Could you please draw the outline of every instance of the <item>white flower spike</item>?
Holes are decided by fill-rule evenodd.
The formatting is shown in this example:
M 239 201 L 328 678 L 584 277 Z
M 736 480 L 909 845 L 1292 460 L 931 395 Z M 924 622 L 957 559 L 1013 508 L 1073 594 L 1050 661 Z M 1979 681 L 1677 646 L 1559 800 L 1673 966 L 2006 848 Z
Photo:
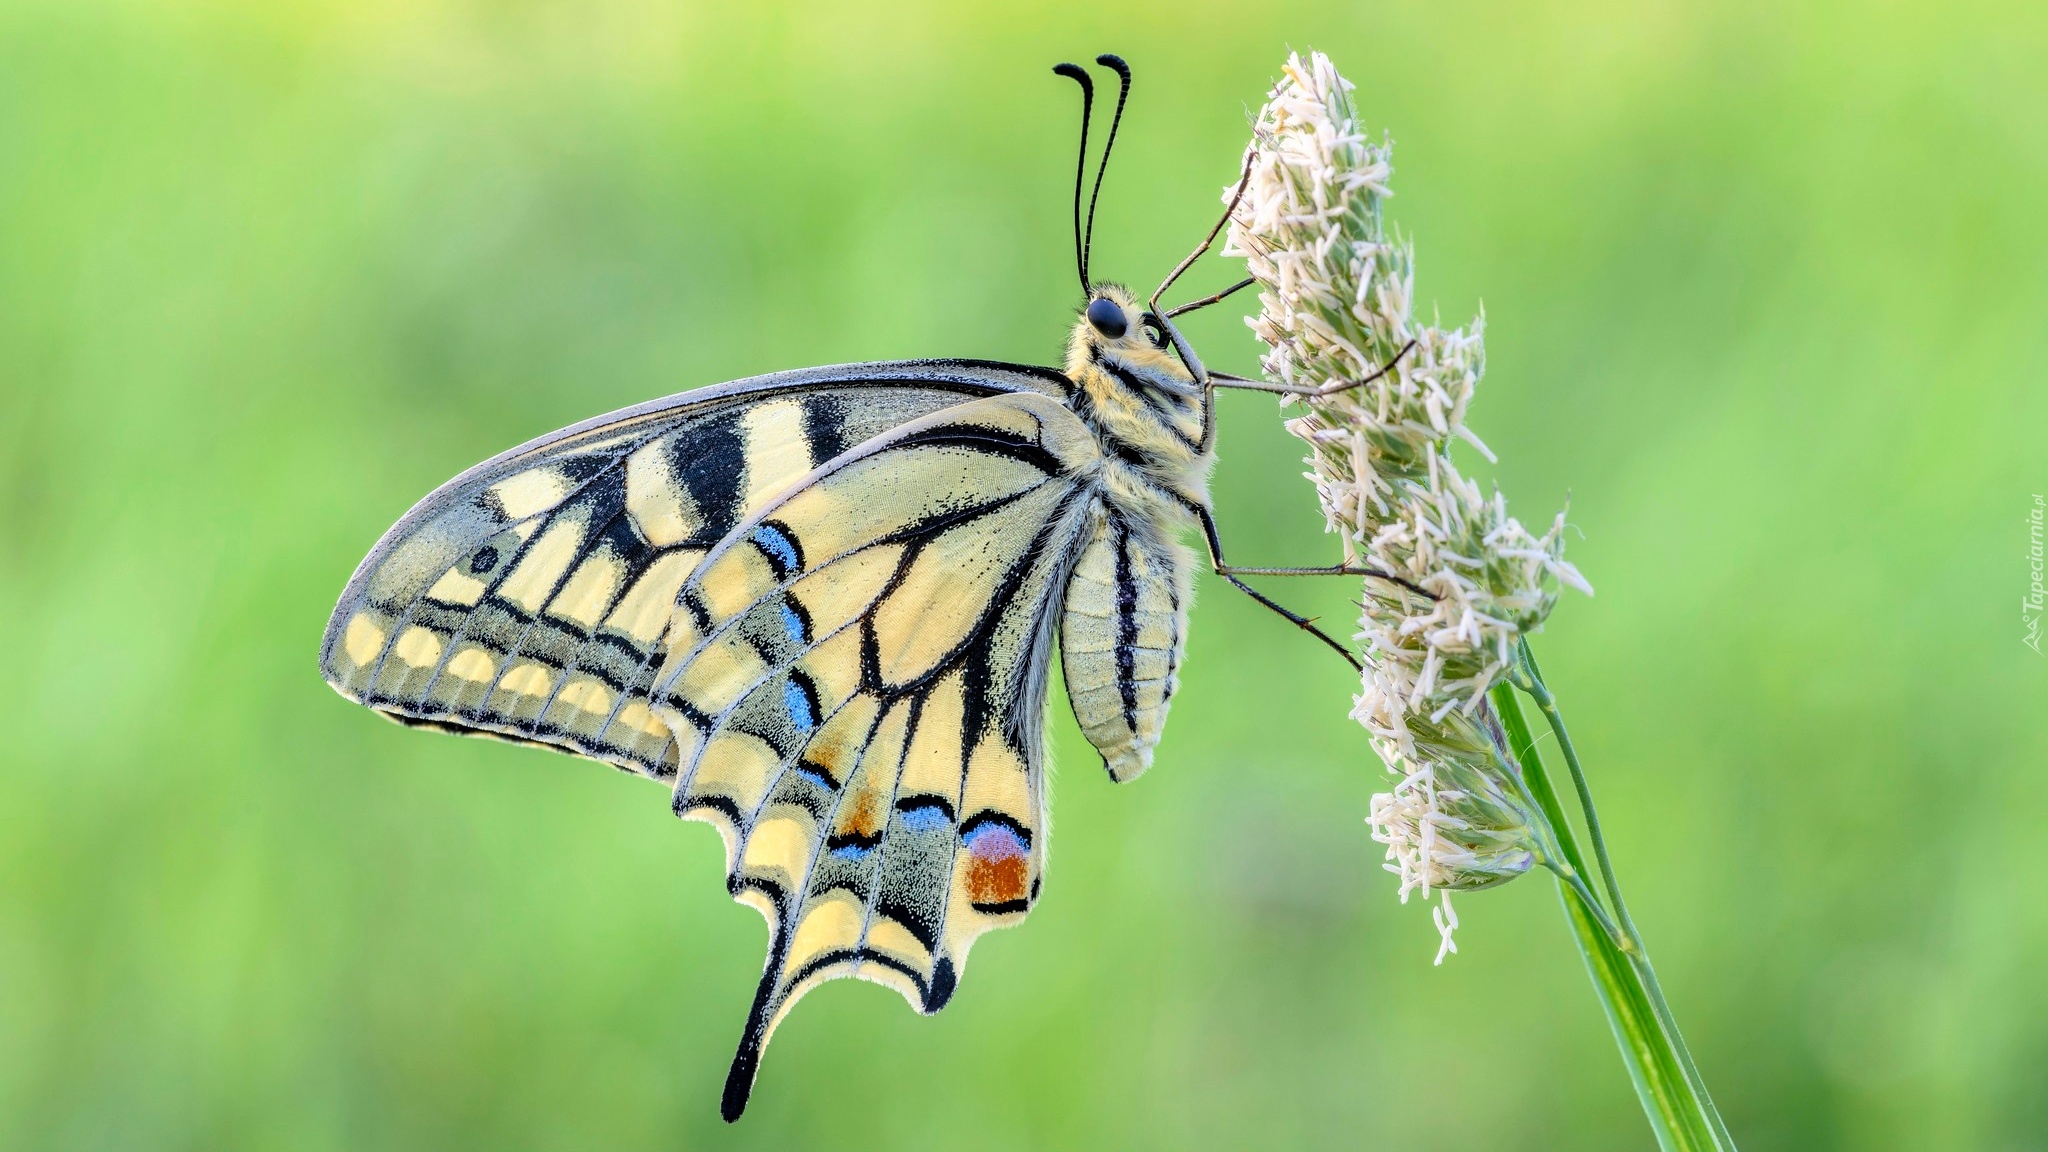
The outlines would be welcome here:
M 1365 671 L 1353 713 L 1399 783 L 1373 800 L 1369 822 L 1401 884 L 1399 895 L 1441 893 L 1439 962 L 1455 949 L 1448 893 L 1498 884 L 1552 858 L 1550 830 L 1513 767 L 1486 702 L 1488 690 L 1512 673 L 1518 641 L 1541 625 L 1556 603 L 1558 584 L 1593 591 L 1564 555 L 1562 511 L 1539 536 L 1507 514 L 1505 499 L 1462 474 L 1448 453 L 1460 439 L 1491 462 L 1495 457 L 1465 423 L 1484 366 L 1483 317 L 1456 331 L 1418 322 L 1413 315 L 1413 247 L 1385 230 L 1382 207 L 1391 194 L 1391 145 L 1364 132 L 1349 94 L 1353 86 L 1319 53 L 1292 57 L 1256 120 L 1245 186 L 1229 224 L 1225 254 L 1244 257 L 1262 292 L 1252 328 L 1269 349 L 1261 364 L 1273 381 L 1319 389 L 1375 376 L 1369 383 L 1306 398 L 1307 412 L 1287 425 L 1312 448 L 1308 463 L 1329 528 L 1343 539 L 1346 562 L 1392 574 L 1429 595 L 1377 578 L 1367 579 L 1359 633 Z
M 1311 447 L 1311 473 L 1330 529 L 1341 535 L 1347 561 L 1395 577 L 1366 579 L 1358 636 L 1365 670 L 1354 713 L 1398 783 L 1372 799 L 1368 821 L 1400 883 L 1400 895 L 1436 893 L 1437 964 L 1457 951 L 1451 894 L 1501 883 L 1542 864 L 1562 885 L 1567 917 L 1660 1148 L 1733 1152 L 1733 1142 L 1685 1045 L 1614 875 L 1581 763 L 1527 641 L 1555 606 L 1559 585 L 1593 591 L 1564 555 L 1562 512 L 1538 536 L 1508 514 L 1505 498 L 1462 475 L 1449 454 L 1454 440 L 1493 460 L 1465 419 L 1484 366 L 1483 318 L 1455 331 L 1414 320 L 1412 246 L 1382 226 L 1383 203 L 1391 196 L 1391 147 L 1363 131 L 1346 83 L 1324 55 L 1292 56 L 1256 120 L 1241 196 L 1232 204 L 1225 253 L 1244 256 L 1263 293 L 1253 329 L 1269 349 L 1262 366 L 1273 380 L 1308 389 L 1307 411 L 1287 426 Z M 1544 755 L 1538 755 L 1518 698 L 1525 694 L 1543 714 L 1573 783 L 1606 901 L 1587 884 L 1588 857 L 1555 794 Z

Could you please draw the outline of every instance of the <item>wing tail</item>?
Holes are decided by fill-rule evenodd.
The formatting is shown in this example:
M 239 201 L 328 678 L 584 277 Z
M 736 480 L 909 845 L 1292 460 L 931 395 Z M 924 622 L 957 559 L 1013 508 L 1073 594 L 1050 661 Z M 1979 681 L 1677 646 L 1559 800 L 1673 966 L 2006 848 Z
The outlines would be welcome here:
M 769 955 L 724 1086 L 721 1102 L 721 1115 L 727 1123 L 737 1121 L 747 1106 L 759 1068 L 761 1054 L 776 1014 L 779 998 L 775 994 L 779 985 L 784 961 L 786 933 L 778 932 L 776 942 Z

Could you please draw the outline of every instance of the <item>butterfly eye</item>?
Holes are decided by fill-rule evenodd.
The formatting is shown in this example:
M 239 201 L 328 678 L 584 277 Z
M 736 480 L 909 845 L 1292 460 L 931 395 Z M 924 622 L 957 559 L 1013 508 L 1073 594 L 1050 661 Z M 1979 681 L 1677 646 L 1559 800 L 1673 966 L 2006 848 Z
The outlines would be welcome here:
M 1107 339 L 1118 339 L 1125 335 L 1128 327 L 1122 308 L 1112 300 L 1105 297 L 1098 297 L 1089 304 L 1085 314 L 1088 321 L 1095 330 Z

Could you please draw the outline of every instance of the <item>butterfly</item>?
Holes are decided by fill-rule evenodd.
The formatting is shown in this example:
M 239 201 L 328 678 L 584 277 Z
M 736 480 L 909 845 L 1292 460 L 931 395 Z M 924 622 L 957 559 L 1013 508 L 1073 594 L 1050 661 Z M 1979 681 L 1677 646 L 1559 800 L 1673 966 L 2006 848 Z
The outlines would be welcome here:
M 723 837 L 729 894 L 768 919 L 770 947 L 722 1096 L 726 1120 L 744 1111 L 769 1036 L 802 995 L 828 980 L 855 975 L 894 988 L 927 1015 L 952 998 L 972 944 L 986 930 L 1018 923 L 1038 900 L 1046 864 L 1045 710 L 1055 648 L 1074 715 L 1115 782 L 1135 778 L 1150 766 L 1178 681 L 1195 560 L 1179 537 L 1199 528 L 1215 571 L 1304 629 L 1313 625 L 1242 583 L 1240 574 L 1369 573 L 1365 568 L 1251 569 L 1226 566 L 1208 497 L 1216 386 L 1301 391 L 1206 371 L 1171 320 L 1249 284 L 1167 311 L 1158 298 L 1212 244 L 1226 217 L 1145 303 L 1124 287 L 1088 277 L 1094 208 L 1132 78 L 1121 58 L 1100 56 L 1121 86 L 1083 227 L 1081 211 L 1093 86 L 1084 68 L 1058 66 L 1084 93 L 1073 230 L 1084 302 L 1061 370 L 978 360 L 914 360 L 787 371 L 691 391 L 587 420 L 479 463 L 427 496 L 384 535 L 347 583 L 322 640 L 321 671 L 339 693 L 405 725 L 529 743 L 592 758 L 670 785 L 676 815 L 712 824 Z

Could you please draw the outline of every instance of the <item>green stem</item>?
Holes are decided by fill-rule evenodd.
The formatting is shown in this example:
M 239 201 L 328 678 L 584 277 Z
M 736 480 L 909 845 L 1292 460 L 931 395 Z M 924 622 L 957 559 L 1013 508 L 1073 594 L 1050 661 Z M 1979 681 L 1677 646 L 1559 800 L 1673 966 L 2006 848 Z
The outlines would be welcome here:
M 1624 951 L 1640 952 L 1639 938 L 1623 901 L 1594 803 L 1580 762 L 1552 695 L 1542 678 L 1525 638 L 1517 642 L 1522 674 L 1515 684 L 1532 697 L 1557 739 L 1560 752 L 1566 763 L 1586 824 L 1588 834 L 1609 900 L 1621 922 L 1628 938 L 1620 943 Z
M 1553 828 L 1563 828 L 1567 834 L 1556 837 L 1554 855 L 1546 846 L 1541 862 L 1578 896 L 1587 913 L 1618 944 L 1622 938 L 1622 929 L 1610 919 L 1583 879 L 1586 870 L 1582 852 L 1570 833 L 1570 824 L 1546 773 L 1539 762 L 1534 762 L 1529 769 L 1516 775 L 1529 799 L 1533 800 Z M 1496 709 L 1509 741 L 1511 755 L 1519 762 L 1533 762 L 1534 741 L 1526 721 L 1507 686 L 1501 685 L 1494 688 Z M 1505 707 L 1499 700 L 1505 695 Z
M 1650 1005 L 1667 1034 L 1689 1085 L 1695 1090 L 1703 1115 L 1718 1138 L 1732 1148 L 1732 1141 L 1683 1040 L 1637 929 L 1621 895 L 1583 768 L 1554 698 L 1543 679 L 1526 639 L 1519 641 L 1518 654 L 1527 675 L 1526 689 L 1536 701 L 1556 738 L 1574 783 L 1614 913 L 1627 937 L 1623 944 L 1640 969 Z
M 1612 920 L 1583 881 L 1585 858 L 1576 831 L 1562 807 L 1513 687 L 1501 683 L 1489 694 L 1524 783 L 1551 826 L 1564 867 L 1551 866 L 1558 873 L 1560 898 L 1641 1104 L 1662 1150 L 1726 1150 L 1736 1148 L 1719 1116 L 1675 1025 L 1637 930 L 1619 900 L 1619 889 L 1598 827 L 1584 775 L 1546 688 L 1540 700 L 1564 755 L 1585 814 L 1606 889 L 1614 903 Z M 1532 684 L 1542 685 L 1524 648 L 1524 667 Z

